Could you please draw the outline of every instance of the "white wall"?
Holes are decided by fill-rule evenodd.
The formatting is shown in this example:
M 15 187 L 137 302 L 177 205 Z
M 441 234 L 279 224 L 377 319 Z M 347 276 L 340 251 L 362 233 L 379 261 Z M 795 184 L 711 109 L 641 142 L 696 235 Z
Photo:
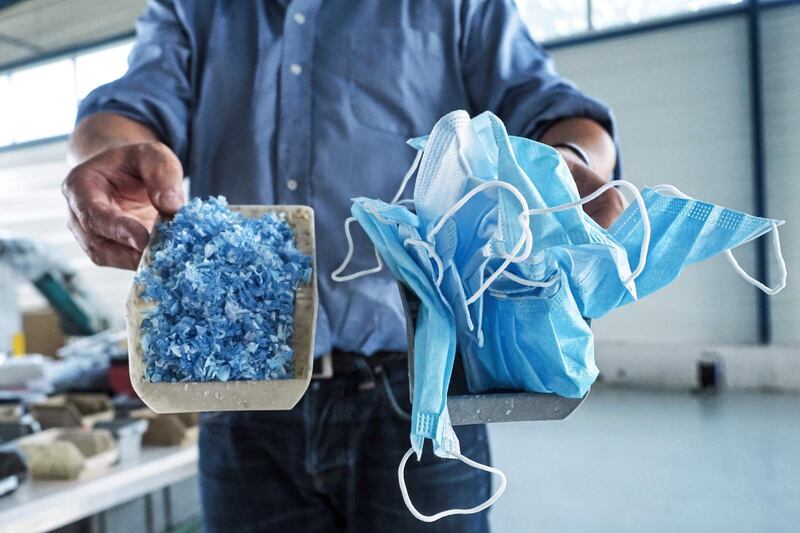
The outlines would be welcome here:
M 626 178 L 642 186 L 671 182 L 689 194 L 719 204 L 750 212 L 754 210 L 752 169 L 747 35 L 745 18 L 737 17 L 662 30 L 553 51 L 560 71 L 577 82 L 584 90 L 608 102 L 617 114 Z M 752 343 L 758 342 L 756 290 L 742 281 L 722 258 L 688 268 L 680 280 L 660 293 L 595 323 L 599 340 L 643 342 Z M 755 272 L 754 245 L 748 245 L 736 255 L 746 270 Z M 793 211 L 788 203 L 773 203 L 770 213 L 777 217 L 792 219 Z M 778 48 L 780 39 L 789 40 L 792 24 L 785 24 L 782 38 L 773 33 L 764 48 Z M 788 100 L 773 104 L 775 115 L 797 106 Z M 785 234 L 786 249 L 791 249 L 799 234 Z M 783 293 L 774 300 L 785 307 L 791 296 Z M 766 80 L 775 80 L 773 73 Z

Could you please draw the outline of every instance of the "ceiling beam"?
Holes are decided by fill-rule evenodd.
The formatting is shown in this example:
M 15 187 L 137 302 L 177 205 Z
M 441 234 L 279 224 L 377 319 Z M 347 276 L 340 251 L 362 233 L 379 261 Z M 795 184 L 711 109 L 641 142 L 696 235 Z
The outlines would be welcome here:
M 17 38 L 0 33 L 0 43 L 2 43 L 17 47 L 28 51 L 32 53 L 39 54 L 45 51 L 43 48 L 33 43 Z

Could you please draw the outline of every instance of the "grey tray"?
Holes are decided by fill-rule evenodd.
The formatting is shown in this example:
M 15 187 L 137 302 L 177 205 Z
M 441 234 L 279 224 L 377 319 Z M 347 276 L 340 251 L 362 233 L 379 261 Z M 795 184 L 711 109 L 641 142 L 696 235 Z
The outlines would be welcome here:
M 571 414 L 587 397 L 588 393 L 580 398 L 567 398 L 553 394 L 500 390 L 474 394 L 470 393 L 467 387 L 466 376 L 460 355 L 457 352 L 449 387 L 447 401 L 451 423 L 455 425 L 464 425 L 486 423 L 555 420 L 562 420 Z M 409 378 L 412 402 L 414 378 L 413 365 L 414 326 L 419 305 L 419 301 L 415 294 L 402 284 L 398 284 L 406 316 L 409 351 Z

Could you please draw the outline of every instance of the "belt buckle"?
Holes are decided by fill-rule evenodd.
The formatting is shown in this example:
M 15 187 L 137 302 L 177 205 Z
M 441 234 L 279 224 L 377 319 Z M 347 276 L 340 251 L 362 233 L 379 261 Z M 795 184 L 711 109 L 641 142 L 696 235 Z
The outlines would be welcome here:
M 333 363 L 333 359 L 332 352 L 325 352 L 322 356 L 318 358 L 319 364 L 321 368 L 319 372 L 312 372 L 311 379 L 331 379 L 334 374 Z

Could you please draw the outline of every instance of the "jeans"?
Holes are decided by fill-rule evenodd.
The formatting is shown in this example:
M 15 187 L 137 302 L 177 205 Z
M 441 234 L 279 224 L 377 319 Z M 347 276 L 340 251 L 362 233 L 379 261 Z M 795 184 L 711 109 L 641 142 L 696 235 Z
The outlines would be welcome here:
M 200 483 L 207 532 L 279 531 L 284 532 L 455 532 L 489 532 L 487 510 L 474 515 L 450 516 L 433 523 L 420 522 L 406 509 L 398 486 L 397 465 L 409 446 L 410 408 L 406 360 L 399 358 L 364 374 L 336 375 L 330 380 L 314 380 L 300 403 L 292 411 L 216 413 L 201 416 L 200 445 Z M 410 497 L 421 513 L 428 514 L 451 508 L 470 508 L 489 498 L 491 487 L 490 475 L 453 460 L 435 458 L 428 441 L 421 462 L 411 457 L 405 471 Z M 489 449 L 485 425 L 456 427 L 463 455 L 489 465 Z

